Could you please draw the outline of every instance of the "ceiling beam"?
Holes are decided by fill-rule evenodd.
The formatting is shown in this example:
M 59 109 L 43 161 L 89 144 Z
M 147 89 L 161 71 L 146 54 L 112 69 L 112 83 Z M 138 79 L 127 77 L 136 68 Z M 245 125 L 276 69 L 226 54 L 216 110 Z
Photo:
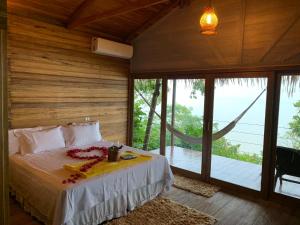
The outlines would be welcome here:
M 277 45 L 287 34 L 294 26 L 298 21 L 300 18 L 300 14 L 298 14 L 292 22 L 287 27 L 282 33 L 274 42 L 270 47 L 265 53 L 260 60 L 260 62 L 264 62 L 266 58 Z
M 148 0 L 144 2 L 138 1 L 136 3 L 128 4 L 124 6 L 114 9 L 105 12 L 97 13 L 93 15 L 82 18 L 80 18 L 77 16 L 73 16 L 77 18 L 78 19 L 70 20 L 70 21 L 67 26 L 69 28 L 74 28 L 79 26 L 88 24 L 94 22 L 99 21 L 121 15 L 125 14 L 142 9 L 150 7 L 156 5 L 168 2 L 171 0 Z
M 142 33 L 148 29 L 161 19 L 169 14 L 174 9 L 179 5 L 179 1 L 175 1 L 166 6 L 151 18 L 147 20 L 140 26 L 130 34 L 128 36 L 126 39 L 126 42 L 130 42 Z
M 73 12 L 70 17 L 68 21 L 68 24 L 70 24 L 74 21 L 78 20 L 85 10 L 94 2 L 96 1 L 94 0 L 83 0 Z
M 240 55 L 239 64 L 242 65 L 243 63 L 244 54 L 244 50 L 245 32 L 245 28 L 246 14 L 247 4 L 247 0 L 241 0 L 241 13 L 240 30 L 240 44 L 239 42 Z
M 295 61 L 293 62 L 299 62 L 300 58 L 300 51 L 296 53 L 284 60 L 284 62 L 288 62 L 286 63 L 293 61 L 291 62 Z

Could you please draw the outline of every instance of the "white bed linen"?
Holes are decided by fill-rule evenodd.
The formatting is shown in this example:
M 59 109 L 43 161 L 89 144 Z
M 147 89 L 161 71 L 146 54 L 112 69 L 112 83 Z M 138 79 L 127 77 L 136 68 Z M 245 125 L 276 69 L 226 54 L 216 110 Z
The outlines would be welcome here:
M 173 180 L 173 176 L 166 158 L 162 156 L 153 154 L 153 159 L 144 163 L 136 165 L 132 167 L 89 179 L 82 179 L 75 184 L 62 185 L 62 180 L 68 177 L 70 173 L 61 167 L 67 163 L 78 162 L 78 160 L 70 158 L 65 155 L 66 148 L 37 153 L 23 156 L 17 154 L 10 157 L 10 182 L 12 190 L 25 201 L 29 208 L 33 208 L 37 213 L 47 220 L 42 222 L 50 223 L 54 225 L 71 224 L 88 224 L 96 224 L 115 217 L 126 215 L 127 210 L 131 210 L 135 207 L 153 198 L 171 187 Z M 92 146 L 111 146 L 111 142 L 100 141 Z M 133 149 L 125 146 L 124 150 Z M 140 150 L 134 150 L 140 152 L 146 153 Z M 89 218 L 92 214 L 93 219 Z

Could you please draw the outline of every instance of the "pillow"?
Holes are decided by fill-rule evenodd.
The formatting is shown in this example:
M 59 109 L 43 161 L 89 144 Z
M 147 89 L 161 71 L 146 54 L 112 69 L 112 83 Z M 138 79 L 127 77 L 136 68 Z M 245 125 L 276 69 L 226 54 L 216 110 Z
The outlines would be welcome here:
M 61 130 L 61 126 L 50 129 L 33 131 L 23 131 L 20 136 L 20 152 L 22 155 L 36 153 L 48 150 L 51 150 L 65 147 L 65 142 L 62 131 Z
M 20 136 L 22 132 L 27 131 L 35 131 L 47 129 L 53 128 L 58 126 L 40 126 L 38 127 L 30 128 L 26 128 L 12 129 L 8 131 L 9 152 L 9 155 L 12 155 L 20 152 Z
M 9 150 L 9 156 L 15 154 L 19 152 L 19 138 L 14 134 L 14 130 L 9 130 L 8 133 L 8 140 L 9 144 L 8 142 Z
M 96 122 L 94 122 L 79 124 L 72 124 L 68 126 L 63 128 L 64 135 L 66 143 L 66 147 L 77 146 L 81 146 L 91 144 L 102 140 L 99 128 L 99 121 Z

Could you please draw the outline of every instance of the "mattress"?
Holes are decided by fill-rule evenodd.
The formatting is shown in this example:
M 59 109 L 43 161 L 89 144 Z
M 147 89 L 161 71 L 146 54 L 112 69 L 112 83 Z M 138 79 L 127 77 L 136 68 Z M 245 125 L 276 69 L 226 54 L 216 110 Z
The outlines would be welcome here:
M 76 184 L 63 184 L 62 181 L 70 176 L 71 172 L 63 169 L 63 165 L 78 162 L 78 160 L 66 156 L 66 148 L 48 151 L 22 156 L 18 154 L 10 156 L 10 185 L 13 193 L 15 193 L 18 199 L 23 202 L 25 208 L 44 223 L 56 225 L 68 224 L 97 224 L 112 218 L 126 215 L 127 211 L 132 209 L 155 197 L 162 192 L 170 189 L 173 181 L 173 176 L 166 158 L 162 156 L 124 146 L 122 151 L 131 150 L 141 153 L 152 155 L 152 160 L 124 169 L 87 179 L 80 179 Z M 102 141 L 89 146 L 83 146 L 80 148 L 86 148 L 92 146 L 112 146 L 110 142 Z

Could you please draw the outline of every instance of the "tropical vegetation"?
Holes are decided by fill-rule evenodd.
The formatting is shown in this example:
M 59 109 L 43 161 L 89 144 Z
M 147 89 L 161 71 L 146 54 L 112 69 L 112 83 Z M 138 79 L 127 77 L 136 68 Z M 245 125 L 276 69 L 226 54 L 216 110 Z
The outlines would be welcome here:
M 156 92 L 158 83 L 160 89 L 160 81 L 154 80 L 138 80 L 135 85 L 134 117 L 133 132 L 133 147 L 142 148 L 145 150 L 152 150 L 160 148 L 160 119 L 154 112 L 156 105 L 160 103 L 160 96 L 154 95 L 152 94 Z M 203 118 L 192 113 L 192 109 L 176 103 L 175 109 L 176 129 L 189 136 L 198 137 L 202 137 L 203 133 Z M 224 137 L 223 137 L 213 142 L 213 154 L 230 158 L 258 164 L 261 164 L 262 160 L 260 154 L 240 152 L 240 145 L 234 145 Z M 202 151 L 202 146 L 199 144 L 190 144 L 176 137 L 174 145 L 180 147 L 197 151 Z M 196 98 L 196 93 L 200 91 L 203 95 L 204 89 L 204 84 L 198 80 L 190 82 L 191 88 L 190 98 Z M 167 105 L 167 122 L 171 124 L 171 106 Z M 166 140 L 167 147 L 171 142 L 171 133 L 167 131 Z M 218 130 L 218 123 L 213 124 L 214 130 Z M 155 99 L 153 105 L 153 95 Z
M 300 149 L 300 100 L 295 103 L 294 102 L 294 107 L 296 107 L 297 111 L 297 113 L 293 116 L 292 120 L 289 124 L 289 129 L 290 129 L 287 135 L 289 139 L 290 140 L 291 140 L 293 148 L 298 149 Z
M 133 131 L 133 146 L 137 148 L 141 148 L 145 150 L 150 150 L 159 149 L 160 145 L 160 119 L 156 111 L 160 111 L 157 106 L 161 101 L 161 97 L 160 93 L 161 87 L 161 79 L 155 80 L 136 80 L 135 85 L 134 116 Z M 203 137 L 203 118 L 193 114 L 193 109 L 176 103 L 175 112 L 176 123 L 175 128 L 179 131 L 189 136 L 198 137 Z M 240 144 L 232 144 L 226 137 L 222 137 L 212 143 L 212 154 L 257 164 L 262 164 L 262 154 L 248 153 L 240 151 Z M 300 149 L 300 100 L 293 105 L 297 108 L 297 113 L 293 117 L 289 125 L 289 130 L 286 135 L 288 139 L 292 141 L 292 146 L 297 149 Z M 204 92 L 204 83 L 200 80 L 191 80 L 185 85 L 190 85 L 190 98 L 197 98 L 197 94 L 201 92 L 202 96 Z M 197 151 L 202 151 L 202 146 L 199 144 L 190 144 L 178 138 L 175 138 L 174 145 L 180 147 Z M 171 125 L 171 105 L 167 105 L 167 122 Z M 171 133 L 167 130 L 166 139 L 166 145 L 171 146 Z M 217 122 L 213 124 L 214 131 L 219 131 L 219 125 Z

